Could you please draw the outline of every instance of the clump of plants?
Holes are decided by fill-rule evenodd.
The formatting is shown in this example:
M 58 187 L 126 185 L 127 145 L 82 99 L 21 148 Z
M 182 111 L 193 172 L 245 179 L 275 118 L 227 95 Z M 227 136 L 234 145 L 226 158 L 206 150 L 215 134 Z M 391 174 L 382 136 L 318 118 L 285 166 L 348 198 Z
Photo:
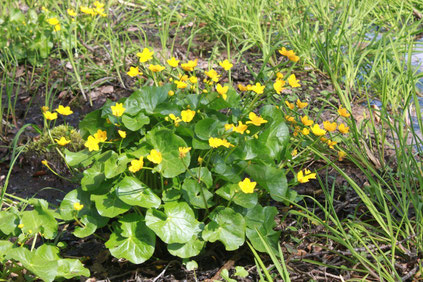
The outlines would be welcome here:
M 49 259 L 65 264 L 58 256 L 59 250 L 49 242 L 58 242 L 58 222 L 76 222 L 71 232 L 77 237 L 82 238 L 92 235 L 100 228 L 107 226 L 111 234 L 105 244 L 113 256 L 139 264 L 151 258 L 158 242 L 164 242 L 170 254 L 186 259 L 200 255 L 208 246 L 219 241 L 229 251 L 237 250 L 248 240 L 254 249 L 264 252 L 269 246 L 276 251 L 280 232 L 274 230 L 277 210 L 269 200 L 287 203 L 298 200 L 300 196 L 290 187 L 316 179 L 316 174 L 307 169 L 300 169 L 289 183 L 286 176 L 298 166 L 292 152 L 293 145 L 280 99 L 272 99 L 283 91 L 286 83 L 290 87 L 300 87 L 299 81 L 294 74 L 287 75 L 287 82 L 279 71 L 269 70 L 267 81 L 256 81 L 235 90 L 231 83 L 230 71 L 233 65 L 229 60 L 220 61 L 221 73 L 212 68 L 202 72 L 196 69 L 197 60 L 181 63 L 175 58 L 168 59 L 166 66 L 160 64 L 149 49 L 145 48 L 139 55 L 141 66 L 131 67 L 128 75 L 139 78 L 140 83 L 152 81 L 157 86 L 143 86 L 128 97 L 115 102 L 107 101 L 103 107 L 88 114 L 79 124 L 79 134 L 64 126 L 47 131 L 49 139 L 79 180 L 80 186 L 67 194 L 56 210 L 50 209 L 46 201 L 34 200 L 27 202 L 35 209 L 21 212 L 11 206 L 0 213 L 3 220 L 0 229 L 4 234 L 4 250 L 0 248 L 2 260 L 27 261 L 26 268 L 46 281 L 57 277 L 71 278 L 67 268 L 48 275 L 32 267 L 31 258 L 34 254 L 34 243 L 28 252 L 26 241 L 40 237 L 46 240 L 40 251 L 54 253 Z M 54 111 L 43 109 L 47 128 L 60 115 L 66 116 L 73 113 L 69 107 L 60 106 Z M 279 51 L 285 57 L 277 67 L 284 70 L 288 64 L 299 60 L 295 53 L 284 48 Z M 87 271 L 78 261 L 72 275 L 87 275 Z M 315 141 L 325 134 L 313 127 Z M 78 134 L 83 137 L 84 150 L 73 150 L 81 144 Z M 42 163 L 54 172 L 47 159 Z M 7 239 L 17 236 L 18 240 L 13 244 Z

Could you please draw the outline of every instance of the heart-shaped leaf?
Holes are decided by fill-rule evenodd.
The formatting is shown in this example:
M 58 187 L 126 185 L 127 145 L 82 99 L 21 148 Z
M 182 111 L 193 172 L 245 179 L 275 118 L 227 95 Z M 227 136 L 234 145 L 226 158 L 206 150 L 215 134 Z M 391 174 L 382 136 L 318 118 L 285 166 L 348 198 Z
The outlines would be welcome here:
M 134 205 L 146 208 L 158 208 L 161 203 L 161 199 L 157 195 L 152 192 L 152 190 L 139 180 L 137 178 L 126 176 L 115 186 L 117 196 L 125 203 L 129 205 Z
M 96 207 L 100 215 L 106 217 L 112 218 L 124 213 L 129 210 L 131 206 L 123 202 L 116 194 L 114 190 L 111 191 L 105 194 L 97 195 L 91 195 L 91 200 L 95 202 Z
M 210 191 L 206 189 L 203 184 L 200 183 L 196 180 L 188 178 L 184 182 L 182 186 L 182 194 L 185 200 L 193 206 L 197 208 L 204 209 L 208 208 L 214 205 L 213 200 L 212 202 L 213 195 Z

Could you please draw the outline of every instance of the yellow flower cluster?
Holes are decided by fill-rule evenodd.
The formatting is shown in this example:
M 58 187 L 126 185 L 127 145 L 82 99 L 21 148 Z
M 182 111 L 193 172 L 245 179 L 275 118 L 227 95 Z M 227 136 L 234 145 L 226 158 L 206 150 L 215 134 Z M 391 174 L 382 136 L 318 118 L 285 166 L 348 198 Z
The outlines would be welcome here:
M 232 147 L 234 147 L 234 145 L 230 143 L 225 139 L 223 139 L 211 137 L 210 139 L 209 137 L 209 146 L 213 148 L 217 148 L 221 146 L 223 146 L 227 148 Z
M 98 129 L 96 133 L 94 135 L 90 135 L 87 139 L 87 141 L 83 145 L 89 149 L 89 151 L 98 151 L 99 149 L 99 143 L 105 142 L 107 139 L 107 132 L 100 129 Z
M 85 14 L 93 16 L 99 15 L 102 17 L 106 17 L 107 15 L 104 8 L 105 4 L 98 1 L 95 1 L 93 7 L 81 6 L 80 7 L 80 11 Z
M 50 25 L 54 26 L 54 31 L 59 31 L 61 30 L 61 26 L 59 20 L 55 17 L 47 19 L 47 21 Z
M 286 57 L 290 60 L 294 62 L 298 62 L 300 58 L 299 59 L 299 55 L 298 57 L 293 50 L 288 50 L 284 47 L 282 47 L 279 51 L 280 54 Z
M 297 173 L 297 179 L 299 183 L 304 183 L 309 182 L 310 179 L 316 179 L 316 173 L 311 173 L 311 171 L 307 169 L 305 169 L 304 172 L 302 170 Z

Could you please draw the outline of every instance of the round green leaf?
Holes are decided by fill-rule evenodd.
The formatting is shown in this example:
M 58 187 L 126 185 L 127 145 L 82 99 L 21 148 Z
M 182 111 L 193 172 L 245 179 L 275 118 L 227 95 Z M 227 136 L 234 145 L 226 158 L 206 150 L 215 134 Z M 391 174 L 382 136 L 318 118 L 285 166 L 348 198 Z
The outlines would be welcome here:
M 260 165 L 251 165 L 246 168 L 246 172 L 258 183 L 258 185 L 267 189 L 271 197 L 276 201 L 282 201 L 283 197 L 289 198 L 290 191 L 288 190 L 288 186 L 285 174 L 285 172 L 280 169 L 267 165 L 262 164 Z
M 123 123 L 125 127 L 132 131 L 137 131 L 143 127 L 144 125 L 149 124 L 150 120 L 144 113 L 140 112 L 138 114 L 132 117 L 132 116 L 127 115 L 123 115 L 122 120 Z
M 213 194 L 208 190 L 200 183 L 196 180 L 188 178 L 184 182 L 182 186 L 182 192 L 183 198 L 193 206 L 197 208 L 205 209 L 214 205 L 213 200 L 212 202 Z M 207 207 L 204 201 L 205 200 L 207 204 Z M 203 195 L 204 193 L 204 197 L 203 199 Z
M 204 229 L 204 224 L 199 224 L 197 230 L 196 229 L 196 234 L 192 236 L 191 240 L 187 242 L 182 244 L 178 243 L 168 244 L 168 250 L 172 255 L 177 256 L 181 258 L 188 258 L 196 256 L 200 253 L 204 246 L 205 245 L 205 241 L 200 238 L 199 235 L 202 230 L 201 225 Z
M 219 136 L 220 134 L 224 129 L 224 123 L 218 120 L 210 118 L 206 118 L 196 123 L 195 128 L 194 130 L 196 135 L 202 140 L 204 140 L 208 141 L 210 137 Z
M 34 199 L 30 202 L 34 205 L 34 210 L 26 211 L 22 212 L 21 223 L 24 225 L 22 229 L 23 233 L 29 233 L 30 229 L 33 234 L 40 232 L 45 238 L 50 239 L 54 239 L 57 233 L 58 225 L 57 221 L 54 217 L 54 212 L 48 208 L 48 204 L 45 200 L 39 199 Z
M 195 218 L 194 213 L 187 203 L 183 202 L 180 203 L 176 202 L 168 202 L 164 204 L 164 212 L 154 209 L 148 209 L 146 216 L 146 223 L 149 228 L 152 229 L 161 240 L 168 244 L 177 243 L 185 243 L 192 239 L 192 237 L 195 233 L 198 222 Z
M 105 161 L 104 165 L 104 169 L 105 177 L 109 179 L 114 177 L 122 173 L 127 169 L 127 165 L 130 161 L 126 154 L 124 154 L 118 155 L 116 152 L 112 152 L 109 158 Z
M 152 190 L 139 180 L 137 178 L 126 176 L 115 186 L 116 190 L 115 190 L 118 197 L 125 203 L 129 205 L 134 205 L 146 208 L 150 208 L 154 207 L 155 208 L 159 207 L 161 203 L 161 199 L 157 195 L 152 192 Z
M 129 210 L 131 206 L 123 202 L 116 194 L 114 190 L 105 194 L 99 195 L 91 195 L 91 200 L 95 202 L 96 207 L 100 215 L 106 217 L 112 218 L 124 213 Z
M 0 211 L 0 229 L 5 235 L 14 234 L 15 234 L 17 230 L 17 226 L 19 223 L 19 217 L 15 214 L 11 212 L 5 211 Z
M 236 212 L 231 208 L 218 207 L 211 213 L 209 217 L 211 220 L 211 222 L 207 224 L 202 234 L 203 239 L 207 241 L 214 242 L 218 240 L 222 242 L 225 246 L 226 250 L 230 251 L 238 249 L 244 243 L 245 239 L 245 234 L 246 226 L 244 218 L 242 215 Z
M 119 219 L 120 227 L 116 231 L 111 234 L 110 238 L 105 244 L 107 248 L 109 248 L 112 255 L 117 258 L 124 258 L 136 264 L 140 264 L 147 260 L 153 255 L 155 247 L 155 242 L 156 238 L 154 232 L 149 229 L 145 224 L 144 218 L 140 215 L 132 213 L 134 214 L 128 214 Z

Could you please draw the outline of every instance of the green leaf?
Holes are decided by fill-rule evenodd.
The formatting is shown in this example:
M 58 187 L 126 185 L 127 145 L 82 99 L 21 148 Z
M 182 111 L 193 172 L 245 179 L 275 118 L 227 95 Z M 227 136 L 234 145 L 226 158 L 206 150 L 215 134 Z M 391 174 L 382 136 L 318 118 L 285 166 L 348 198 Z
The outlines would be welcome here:
M 139 90 L 135 91 L 132 95 L 125 100 L 124 105 L 126 109 L 125 113 L 131 115 L 137 115 L 140 111 L 144 111 L 148 114 L 154 114 L 157 106 L 165 101 L 168 97 L 168 91 L 171 90 L 171 86 L 169 84 L 161 87 L 152 87 L 148 86 L 144 87 Z
M 154 209 L 148 209 L 146 216 L 146 223 L 149 228 L 152 229 L 161 240 L 168 244 L 177 243 L 185 243 L 192 239 L 192 237 L 195 233 L 197 225 L 198 224 L 193 211 L 186 202 L 177 203 L 179 202 L 168 202 L 163 205 L 164 209 L 164 212 Z
M 246 168 L 246 172 L 250 175 L 252 179 L 258 183 L 258 186 L 264 187 L 269 193 L 272 198 L 276 201 L 281 201 L 281 197 L 289 197 L 289 192 L 285 172 L 277 168 L 267 165 L 262 164 L 260 165 L 251 165 Z
M 209 188 L 212 186 L 213 182 L 212 174 L 211 173 L 208 168 L 204 167 L 198 167 L 190 169 L 191 175 L 188 173 L 187 172 L 185 178 L 189 177 L 193 177 L 191 176 L 192 173 L 196 178 L 194 179 L 200 179 L 201 183 L 202 182 Z
M 91 195 L 91 200 L 95 202 L 96 207 L 100 215 L 106 217 L 112 218 L 124 213 L 129 210 L 131 206 L 122 201 L 117 195 L 114 190 L 111 191 L 105 194 L 97 195 Z
M 67 279 L 72 279 L 70 278 L 81 276 L 90 277 L 90 271 L 86 268 L 84 266 L 79 260 L 75 259 L 62 259 L 58 260 L 58 277 L 63 277 Z
M 186 266 L 187 270 L 190 271 L 197 269 L 198 269 L 198 265 L 196 261 L 192 260 L 188 262 L 187 261 Z
M 196 180 L 188 178 L 186 178 L 182 186 L 182 192 L 183 198 L 193 206 L 196 208 L 205 209 L 214 205 L 213 200 L 212 202 L 213 194 L 204 187 L 201 186 L 203 185 Z M 207 207 L 204 201 L 204 198 L 207 204 Z M 201 193 L 204 193 L 204 197 L 203 199 L 203 194 Z
M 270 105 L 268 105 L 263 107 L 260 111 L 263 117 L 271 121 L 266 130 L 261 133 L 259 137 L 260 142 L 266 145 L 270 152 L 269 156 L 279 162 L 281 158 L 281 153 L 285 146 L 288 140 L 289 136 L 289 131 L 287 126 L 286 126 L 284 118 L 281 111 L 275 107 Z
M 125 203 L 129 205 L 142 207 L 147 208 L 158 208 L 161 203 L 161 199 L 157 195 L 152 192 L 152 190 L 139 180 L 137 178 L 126 176 L 115 186 L 117 196 Z
M 83 172 L 83 177 L 81 180 L 81 186 L 82 190 L 87 191 L 93 191 L 98 189 L 102 187 L 102 185 L 105 180 L 104 167 L 104 163 L 99 161 L 96 161 L 92 167 L 87 169 Z
M 127 165 L 130 161 L 126 154 L 123 154 L 119 155 L 115 152 L 112 152 L 109 158 L 105 161 L 104 165 L 104 169 L 105 177 L 109 179 L 114 177 L 122 173 L 127 169 Z
M 0 258 L 2 259 L 5 255 L 9 253 L 9 249 L 10 250 L 15 246 L 10 241 L 4 240 L 0 240 Z
M 241 191 L 238 184 L 227 184 L 220 188 L 215 193 L 228 201 L 233 200 L 231 201 L 238 205 L 247 208 L 251 208 L 255 207 L 258 201 L 258 198 L 257 193 L 245 193 Z
M 48 209 L 48 204 L 45 200 L 39 199 L 33 199 L 29 202 L 34 205 L 34 210 L 26 211 L 22 213 L 21 223 L 24 225 L 22 229 L 23 233 L 30 233 L 29 230 L 33 234 L 40 232 L 47 239 L 54 239 L 57 233 L 58 225 L 57 221 L 54 217 L 54 212 Z
M 213 155 L 212 160 L 213 165 L 214 163 L 213 171 L 217 174 L 223 179 L 232 183 L 241 181 L 241 179 L 238 172 L 239 168 L 236 168 L 238 167 L 232 165 L 232 166 L 227 165 L 225 161 L 222 156 L 218 155 Z
M 208 118 L 206 118 L 196 123 L 194 131 L 197 136 L 202 140 L 204 140 L 208 141 L 210 137 L 220 136 L 224 129 L 224 125 L 225 123 L 220 121 L 216 119 Z
M 230 251 L 238 249 L 243 244 L 245 240 L 245 236 L 246 224 L 243 216 L 235 211 L 231 208 L 226 207 L 217 207 L 209 216 L 211 222 L 207 224 L 202 234 L 203 239 L 207 241 L 214 242 L 218 240 L 222 242 L 225 246 L 226 250 Z
M 88 113 L 84 118 L 79 124 L 79 127 L 81 135 L 85 140 L 89 135 L 96 133 L 98 129 L 103 127 L 105 121 L 101 116 L 101 110 L 95 110 L 95 111 Z
M 220 275 L 222 278 L 223 279 L 227 282 L 237 282 L 236 280 L 229 277 L 229 273 L 227 269 L 223 269 Z
M 144 113 L 140 112 L 137 115 L 133 116 L 134 117 L 124 114 L 122 118 L 122 121 L 125 127 L 132 131 L 137 131 L 143 127 L 145 125 L 150 123 L 150 119 Z
M 107 248 L 109 248 L 112 255 L 117 258 L 124 258 L 136 264 L 142 263 L 149 259 L 153 255 L 155 248 L 155 242 L 156 238 L 154 232 L 149 229 L 145 224 L 144 218 L 140 215 L 132 213 L 133 214 L 128 214 L 119 219 L 120 228 L 118 228 L 111 235 L 109 240 L 105 244 Z
M 197 227 L 195 232 L 196 234 L 192 236 L 191 240 L 183 244 L 179 243 L 168 244 L 167 246 L 169 251 L 172 255 L 177 256 L 181 258 L 188 258 L 196 256 L 200 253 L 203 248 L 205 244 L 205 241 L 200 238 L 200 234 L 203 228 L 204 228 L 204 224 L 199 224 Z
M 234 275 L 242 278 L 246 278 L 248 275 L 249 274 L 247 270 L 245 270 L 245 268 L 241 266 L 237 266 L 235 267 L 235 271 Z
M 67 149 L 64 149 L 65 156 L 65 160 L 68 165 L 72 167 L 84 167 L 88 166 L 93 162 L 94 158 L 94 156 L 99 153 L 97 152 L 89 152 L 87 148 L 81 151 L 76 152 L 72 152 Z
M 179 156 L 179 147 L 188 147 L 184 140 L 180 137 L 174 134 L 174 132 L 168 129 L 161 128 L 159 129 L 150 131 L 147 135 L 147 141 L 152 145 L 154 149 L 158 150 L 162 156 L 162 162 L 156 166 L 155 170 L 160 171 L 165 178 L 173 178 L 186 171 L 186 168 L 189 166 L 191 158 L 189 152 L 183 160 Z
M 15 214 L 11 212 L 7 211 L 0 211 L 0 230 L 6 235 L 16 235 L 18 230 L 17 225 L 19 225 L 19 217 Z
M 246 234 L 253 246 L 256 250 L 262 252 L 266 252 L 266 249 L 261 240 L 256 230 L 256 227 L 263 237 L 274 251 L 278 250 L 277 246 L 281 231 L 274 231 L 273 228 L 276 227 L 275 217 L 278 213 L 277 208 L 268 206 L 264 207 L 264 209 L 261 205 L 257 205 L 253 208 L 248 210 L 245 215 L 245 218 L 247 226 Z

